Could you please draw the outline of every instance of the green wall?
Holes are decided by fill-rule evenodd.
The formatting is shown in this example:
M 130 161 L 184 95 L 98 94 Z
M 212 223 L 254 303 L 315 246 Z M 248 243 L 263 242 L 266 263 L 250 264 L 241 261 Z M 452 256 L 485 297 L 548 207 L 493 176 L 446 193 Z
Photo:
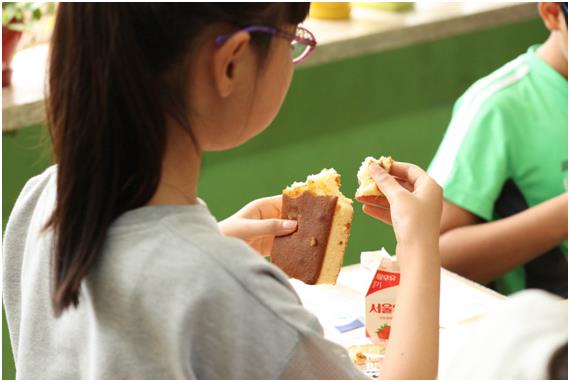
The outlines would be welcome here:
M 543 41 L 548 35 L 539 19 L 482 31 L 329 64 L 298 69 L 280 114 L 268 130 L 243 146 L 227 152 L 206 154 L 198 194 L 207 201 L 212 212 L 219 219 L 226 217 L 254 198 L 280 193 L 285 186 L 325 167 L 334 167 L 342 176 L 342 191 L 351 198 L 357 186 L 355 174 L 363 158 L 369 155 L 390 155 L 399 160 L 417 163 L 425 168 L 429 163 L 446 128 L 453 102 L 472 82 L 497 68 L 526 50 L 529 45 Z M 3 135 L 3 228 L 15 200 L 26 180 L 46 167 L 49 162 L 44 128 L 39 125 Z M 360 205 L 356 204 L 353 226 L 344 264 L 358 263 L 360 251 L 377 249 L 382 245 L 393 253 L 395 244 L 394 236 L 390 228 L 361 213 Z M 3 380 L 15 377 L 8 334 L 3 316 Z
M 427 167 L 442 137 L 450 117 L 452 103 L 475 80 L 489 73 L 526 50 L 529 45 L 542 41 L 548 36 L 541 21 L 534 20 L 362 57 L 300 70 L 296 74 L 286 101 L 278 117 L 267 131 L 246 144 L 231 151 L 206 155 L 199 191 L 216 217 L 223 218 L 253 198 L 280 193 L 283 187 L 325 167 L 334 167 L 342 176 L 342 189 L 346 195 L 352 196 L 357 186 L 355 174 L 363 158 L 368 155 L 390 155 L 399 160 L 412 162 Z M 345 264 L 358 263 L 360 251 L 384 246 L 393 252 L 395 243 L 391 229 L 364 215 L 357 203 Z M 227 185 L 232 185 L 229 195 Z

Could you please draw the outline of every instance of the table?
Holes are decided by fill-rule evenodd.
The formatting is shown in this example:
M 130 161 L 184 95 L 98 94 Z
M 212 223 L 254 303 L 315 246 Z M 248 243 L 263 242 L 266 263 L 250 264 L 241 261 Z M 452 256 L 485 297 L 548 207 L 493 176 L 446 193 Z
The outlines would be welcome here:
M 364 327 L 340 333 L 335 327 L 340 322 L 349 322 L 355 319 L 359 319 L 364 323 L 364 306 L 365 296 L 368 286 L 367 269 L 358 264 L 342 268 L 335 286 L 329 285 L 307 285 L 293 278 L 291 282 L 306 308 L 318 317 L 323 327 L 326 338 L 347 348 L 353 345 L 371 344 L 370 340 L 366 338 Z M 454 329 L 490 311 L 508 298 L 490 289 L 475 283 L 447 270 L 441 269 L 440 321 L 440 354 L 439 361 L 440 369 L 445 366 L 450 357 L 454 341 Z

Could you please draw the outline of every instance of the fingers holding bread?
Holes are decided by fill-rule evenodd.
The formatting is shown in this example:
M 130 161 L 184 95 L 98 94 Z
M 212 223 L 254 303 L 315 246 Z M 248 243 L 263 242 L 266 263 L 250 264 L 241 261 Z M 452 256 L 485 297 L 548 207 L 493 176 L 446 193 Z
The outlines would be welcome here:
M 374 196 L 383 197 L 384 193 L 380 190 L 374 180 L 373 181 L 371 170 L 375 172 L 373 164 L 380 167 L 389 173 L 394 162 L 391 157 L 385 157 L 383 156 L 378 159 L 369 156 L 364 159 L 358 171 L 357 175 L 359 186 L 354 197 L 357 199 L 368 196 Z
M 368 204 L 364 204 L 362 208 L 363 212 L 368 215 L 381 221 L 387 224 L 392 225 L 391 212 L 389 208 L 385 208 L 372 205 Z

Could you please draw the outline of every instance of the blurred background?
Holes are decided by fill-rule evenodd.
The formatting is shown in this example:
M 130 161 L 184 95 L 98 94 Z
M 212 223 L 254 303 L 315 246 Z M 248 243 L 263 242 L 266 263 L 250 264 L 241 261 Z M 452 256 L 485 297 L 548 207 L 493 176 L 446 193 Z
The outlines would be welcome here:
M 319 44 L 311 57 L 297 68 L 290 90 L 280 113 L 268 130 L 243 146 L 227 152 L 206 154 L 203 165 L 199 193 L 218 219 L 223 219 L 251 200 L 263 196 L 280 194 L 284 187 L 324 168 L 335 168 L 342 176 L 342 192 L 352 198 L 357 187 L 356 172 L 365 156 L 389 155 L 398 160 L 412 162 L 426 168 L 430 162 L 449 122 L 453 103 L 470 84 L 526 51 L 529 46 L 546 40 L 547 32 L 537 14 L 536 3 L 471 2 L 460 3 L 313 3 L 310 17 L 304 25 L 315 34 Z M 3 3 L 3 42 L 2 215 L 3 231 L 13 205 L 22 187 L 29 178 L 41 172 L 52 163 L 43 107 L 47 47 L 56 9 L 56 4 L 36 3 Z M 394 253 L 395 240 L 391 229 L 363 214 L 356 203 L 353 226 L 344 265 L 358 263 L 361 251 L 384 248 Z M 5 318 L 3 313 L 3 379 L 14 379 L 14 367 Z

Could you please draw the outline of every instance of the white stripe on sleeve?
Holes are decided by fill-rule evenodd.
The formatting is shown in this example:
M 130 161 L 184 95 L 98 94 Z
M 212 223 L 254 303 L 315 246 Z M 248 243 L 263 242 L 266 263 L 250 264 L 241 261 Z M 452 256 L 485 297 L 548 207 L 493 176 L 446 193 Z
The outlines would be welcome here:
M 457 112 L 453 117 L 450 125 L 447 130 L 434 159 L 429 171 L 431 176 L 440 186 L 445 187 L 447 181 L 460 150 L 465 137 L 484 102 L 490 97 L 497 92 L 520 80 L 530 72 L 530 65 L 522 65 L 511 75 L 491 84 L 474 97 L 472 102 L 464 106 L 461 106 Z

